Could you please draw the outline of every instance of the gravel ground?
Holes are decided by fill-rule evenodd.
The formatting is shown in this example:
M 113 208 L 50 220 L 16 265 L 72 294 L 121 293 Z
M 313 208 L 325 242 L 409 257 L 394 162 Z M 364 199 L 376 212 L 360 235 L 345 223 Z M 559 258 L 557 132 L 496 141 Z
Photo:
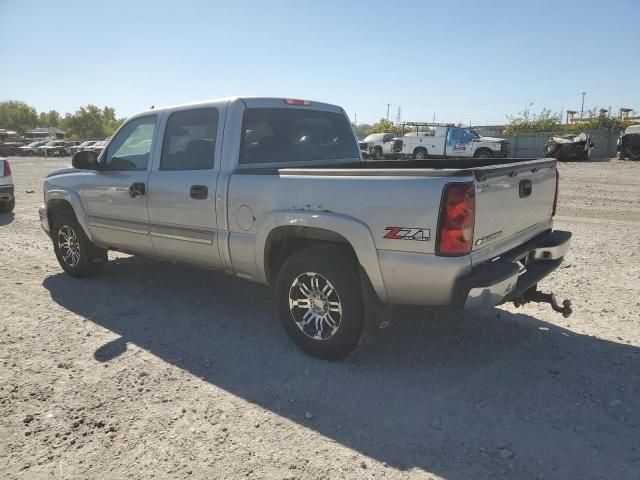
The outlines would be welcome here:
M 280 329 L 269 289 L 206 270 L 114 254 L 101 277 L 80 281 L 64 275 L 38 222 L 37 207 L 42 201 L 41 183 L 47 171 L 69 164 L 69 159 L 11 158 L 17 194 L 15 215 L 0 215 L 0 363 L 0 477 L 4 479 L 243 478 L 266 479 L 328 478 L 563 479 L 640 479 L 640 162 L 610 162 L 561 165 L 561 197 L 557 227 L 574 231 L 573 246 L 564 266 L 541 286 L 573 301 L 575 314 L 567 320 L 544 305 L 509 306 L 462 315 L 420 308 L 398 308 L 392 326 L 348 360 L 330 364 L 299 353 Z

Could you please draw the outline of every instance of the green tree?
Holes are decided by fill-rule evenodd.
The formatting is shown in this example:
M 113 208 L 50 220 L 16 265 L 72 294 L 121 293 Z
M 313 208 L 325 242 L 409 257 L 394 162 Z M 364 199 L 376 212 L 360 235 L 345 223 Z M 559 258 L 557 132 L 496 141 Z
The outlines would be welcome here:
M 113 134 L 123 121 L 123 119 L 117 119 L 115 115 L 115 110 L 111 107 L 105 107 L 102 109 L 94 105 L 87 105 L 86 107 L 82 107 L 73 114 L 67 114 L 61 122 L 62 128 L 66 131 L 68 136 L 75 138 L 105 138 Z
M 8 100 L 6 101 L 0 102 L 0 128 L 3 128 L 16 131 L 22 134 L 27 131 L 36 127 L 38 120 L 38 116 L 35 109 L 24 102 L 13 100 Z
M 546 132 L 557 131 L 562 128 L 560 114 L 549 111 L 551 110 L 543 109 L 540 114 L 532 114 L 529 109 L 525 109 L 524 111 L 515 116 L 506 116 L 509 122 L 504 131 L 505 134 L 515 134 L 529 132 Z
M 362 139 L 366 137 L 370 132 L 371 128 L 371 124 L 360 124 L 358 125 L 352 124 L 353 129 L 355 132 L 358 139 Z
M 374 123 L 371 127 L 369 134 L 376 133 L 397 133 L 397 127 L 391 121 L 381 118 L 378 122 Z
M 58 127 L 60 123 L 61 117 L 59 113 L 55 110 L 51 110 L 46 113 L 41 111 L 38 116 L 38 125 L 42 127 Z

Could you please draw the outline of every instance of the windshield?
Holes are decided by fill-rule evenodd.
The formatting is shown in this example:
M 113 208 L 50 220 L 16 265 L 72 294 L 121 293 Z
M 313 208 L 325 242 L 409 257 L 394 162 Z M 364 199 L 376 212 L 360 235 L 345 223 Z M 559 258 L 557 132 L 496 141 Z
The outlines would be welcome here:
M 374 142 L 382 140 L 384 136 L 384 133 L 378 133 L 376 134 L 371 134 L 366 137 L 363 141 L 368 142 Z
M 33 142 L 29 144 L 28 143 L 27 147 L 35 147 L 42 144 L 42 142 Z
M 481 136 L 477 131 L 473 130 L 471 130 L 471 134 L 472 134 L 474 138 L 479 139 Z
M 80 146 L 88 146 L 93 144 L 97 142 L 94 141 L 87 141 L 83 142 Z

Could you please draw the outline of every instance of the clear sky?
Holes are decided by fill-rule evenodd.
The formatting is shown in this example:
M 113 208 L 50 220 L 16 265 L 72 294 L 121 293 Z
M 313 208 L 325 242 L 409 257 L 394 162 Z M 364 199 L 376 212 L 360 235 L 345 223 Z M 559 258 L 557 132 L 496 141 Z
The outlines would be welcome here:
M 385 117 L 388 103 L 394 120 L 400 105 L 403 120 L 432 120 L 480 124 L 505 122 L 505 114 L 516 114 L 532 103 L 531 111 L 580 109 L 580 92 L 587 91 L 585 108 L 626 106 L 640 111 L 640 0 L 580 1 L 380 1 L 318 0 L 312 1 L 88 0 L 0 0 L 0 100 L 21 99 L 41 110 L 55 109 L 65 114 L 89 103 L 113 106 L 121 117 L 150 107 L 235 95 L 300 97 L 340 104 L 361 124 Z

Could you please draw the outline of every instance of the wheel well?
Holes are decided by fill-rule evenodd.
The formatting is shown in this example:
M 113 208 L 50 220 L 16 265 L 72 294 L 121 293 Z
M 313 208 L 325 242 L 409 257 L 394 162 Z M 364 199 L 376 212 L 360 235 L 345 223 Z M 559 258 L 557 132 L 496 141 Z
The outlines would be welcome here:
M 474 153 L 474 156 L 476 156 L 482 153 L 488 153 L 491 157 L 492 155 L 491 149 L 484 147 L 480 147 L 482 148 L 478 148 Z
M 346 238 L 332 231 L 313 227 L 285 226 L 276 228 L 269 233 L 265 246 L 265 255 L 264 260 L 267 279 L 270 285 L 273 285 L 280 269 L 288 257 L 297 251 L 312 246 L 326 244 L 338 244 L 343 245 L 355 256 L 355 252 Z
M 423 152 L 427 153 L 427 149 L 424 147 L 416 147 L 413 152 L 414 154 L 419 151 L 423 151 Z
M 52 199 L 47 204 L 47 212 L 49 224 L 52 228 L 55 216 L 63 212 L 70 212 L 75 215 L 73 208 L 69 202 L 65 200 L 59 199 Z

